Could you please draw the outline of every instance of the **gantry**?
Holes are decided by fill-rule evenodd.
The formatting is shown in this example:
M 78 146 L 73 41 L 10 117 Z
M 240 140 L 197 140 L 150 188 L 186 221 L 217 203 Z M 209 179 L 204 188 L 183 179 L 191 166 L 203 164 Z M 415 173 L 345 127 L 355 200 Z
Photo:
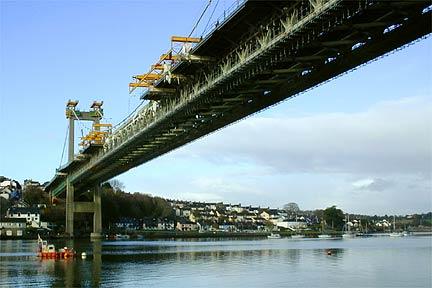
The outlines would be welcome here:
M 73 161 L 74 157 L 74 135 L 75 121 L 92 121 L 92 128 L 87 135 L 81 137 L 81 142 L 78 144 L 85 149 L 92 145 L 103 145 L 108 137 L 112 132 L 112 124 L 100 123 L 100 122 L 103 117 L 103 108 L 102 110 L 103 101 L 94 101 L 91 105 L 89 111 L 81 111 L 76 108 L 80 101 L 74 100 L 69 100 L 66 105 L 66 118 L 69 119 L 69 135 L 68 162 Z
M 172 73 L 172 68 L 178 63 L 182 61 L 198 62 L 203 61 L 208 61 L 209 59 L 205 57 L 201 57 L 189 54 L 195 44 L 199 43 L 203 40 L 201 38 L 193 37 L 171 36 L 171 47 L 167 52 L 162 54 L 159 59 L 158 62 L 150 66 L 150 69 L 147 73 L 133 76 L 133 82 L 129 83 L 129 93 L 133 92 L 137 88 L 147 88 L 148 91 L 152 91 L 156 93 L 164 92 L 167 93 L 173 93 L 172 89 L 167 89 L 161 88 L 155 89 L 154 85 L 160 81 L 165 81 L 169 83 L 173 80 L 179 80 L 186 77 L 181 75 Z

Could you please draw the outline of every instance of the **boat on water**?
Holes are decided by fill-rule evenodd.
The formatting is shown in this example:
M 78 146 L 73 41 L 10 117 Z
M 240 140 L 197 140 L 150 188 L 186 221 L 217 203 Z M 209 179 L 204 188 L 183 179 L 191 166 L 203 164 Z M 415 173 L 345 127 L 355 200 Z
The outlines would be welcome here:
M 294 234 L 296 235 L 291 235 L 291 238 L 294 239 L 300 239 L 305 238 L 305 235 L 299 234 Z
M 280 239 L 281 237 L 281 235 L 276 233 L 272 233 L 266 237 L 269 239 Z
M 349 215 L 348 213 L 346 220 L 346 222 L 344 226 L 344 230 L 342 236 L 345 239 L 355 238 L 356 237 L 356 233 L 352 231 L 351 230 L 351 226 L 349 224 Z
M 404 233 L 402 232 L 396 232 L 395 223 L 395 216 L 393 216 L 393 232 L 389 233 L 389 236 L 392 237 L 403 237 L 404 235 Z
M 319 239 L 328 239 L 332 238 L 332 236 L 328 234 L 325 233 L 325 220 L 322 220 L 321 223 L 321 234 L 319 235 L 318 236 Z
M 76 253 L 73 248 L 64 247 L 56 251 L 55 247 L 56 246 L 52 244 L 48 244 L 48 242 L 44 240 L 38 234 L 38 251 L 37 255 L 42 259 L 68 259 L 76 257 Z
M 345 233 L 344 234 L 343 232 L 342 237 L 346 239 L 353 238 L 357 237 L 356 233 L 351 232 L 347 232 Z
M 114 238 L 116 240 L 126 240 L 130 239 L 130 236 L 126 234 L 116 234 Z

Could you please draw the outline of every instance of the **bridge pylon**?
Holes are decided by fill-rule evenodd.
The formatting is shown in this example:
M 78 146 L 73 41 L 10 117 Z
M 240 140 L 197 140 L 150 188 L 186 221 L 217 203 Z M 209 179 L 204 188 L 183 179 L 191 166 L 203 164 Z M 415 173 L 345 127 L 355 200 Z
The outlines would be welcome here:
M 90 108 L 93 110 L 87 111 L 81 111 L 76 109 L 78 102 L 69 100 L 66 109 L 66 118 L 69 119 L 69 141 L 68 160 L 67 167 L 73 166 L 76 161 L 81 161 L 88 158 L 88 154 L 79 154 L 76 158 L 74 154 L 74 121 L 89 121 L 93 122 L 93 130 L 86 136 L 82 137 L 81 145 L 86 149 L 90 149 L 94 146 L 98 147 L 102 145 L 106 138 L 111 132 L 111 124 L 101 124 L 100 121 L 103 117 L 102 102 L 94 101 Z M 101 191 L 101 187 L 99 182 L 88 190 L 93 194 L 93 202 L 74 202 L 76 188 L 74 184 L 74 180 L 71 176 L 71 171 L 67 170 L 65 179 L 66 185 L 66 223 L 65 234 L 69 237 L 74 238 L 74 213 L 93 213 L 93 231 L 90 235 L 91 239 L 99 239 L 102 235 Z M 102 127 L 106 131 L 101 131 Z M 83 187 L 79 189 L 81 191 Z

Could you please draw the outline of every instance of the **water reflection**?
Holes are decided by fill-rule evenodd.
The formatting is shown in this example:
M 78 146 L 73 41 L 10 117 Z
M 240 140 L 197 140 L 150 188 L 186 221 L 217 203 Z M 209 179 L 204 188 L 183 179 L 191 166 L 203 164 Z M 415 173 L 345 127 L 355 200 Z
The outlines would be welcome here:
M 96 240 L 92 242 L 93 252 L 93 265 L 92 274 L 93 286 L 98 286 L 100 283 L 101 276 L 102 258 L 102 243 L 100 240 Z
M 35 269 L 31 270 L 23 268 L 23 274 L 27 276 L 42 275 L 50 275 L 55 277 L 48 279 L 43 279 L 43 283 L 39 282 L 41 284 L 54 287 L 99 287 L 101 282 L 102 260 L 102 242 L 98 241 L 92 242 L 91 245 L 81 243 L 80 241 L 69 240 L 64 242 L 58 242 L 56 246 L 59 247 L 65 246 L 70 247 L 80 247 L 78 251 L 82 252 L 86 251 L 89 255 L 86 259 L 82 259 L 79 252 L 76 259 L 72 259 L 72 258 L 59 260 L 53 259 L 41 259 L 34 256 L 29 256 L 33 259 L 26 259 L 35 261 L 37 264 Z M 25 285 L 32 286 L 31 281 Z M 9 275 L 9 278 L 13 278 L 13 275 Z M 87 250 L 91 248 L 91 252 Z M 23 260 L 21 259 L 15 259 L 16 260 Z
M 66 241 L 56 241 L 56 247 L 70 246 L 80 253 L 87 252 L 87 258 L 68 259 L 64 260 L 38 259 L 35 255 L 36 241 L 0 241 L 0 287 L 77 287 L 120 286 L 141 287 L 145 286 L 158 287 L 260 287 L 265 286 L 286 287 L 288 282 L 292 287 L 339 286 L 355 287 L 351 283 L 360 283 L 364 286 L 396 286 L 409 280 L 412 285 L 431 287 L 431 280 L 427 273 L 431 268 L 429 256 L 432 251 L 430 239 L 368 239 L 355 241 L 290 241 L 282 239 L 273 241 L 264 240 L 248 241 L 243 240 L 231 241 L 140 241 L 111 242 Z

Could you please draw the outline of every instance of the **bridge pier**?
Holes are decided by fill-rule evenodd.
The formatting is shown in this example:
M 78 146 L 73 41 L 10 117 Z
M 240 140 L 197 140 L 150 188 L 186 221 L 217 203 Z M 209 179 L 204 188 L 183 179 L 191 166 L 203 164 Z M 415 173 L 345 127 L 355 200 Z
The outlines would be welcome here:
M 101 188 L 99 184 L 92 188 L 93 198 L 93 202 L 74 202 L 74 187 L 67 178 L 66 189 L 66 230 L 65 232 L 68 237 L 73 238 L 74 236 L 74 213 L 93 213 L 93 231 L 90 235 L 90 239 L 100 239 L 102 236 L 102 224 L 101 201 Z
M 90 236 L 91 239 L 98 239 L 102 237 L 102 223 L 101 202 L 101 187 L 100 185 L 96 185 L 93 189 L 93 201 L 94 205 L 93 220 L 93 231 Z
M 69 176 L 68 176 L 66 180 L 66 231 L 65 231 L 67 236 L 73 238 L 74 224 L 74 187 L 70 181 Z

